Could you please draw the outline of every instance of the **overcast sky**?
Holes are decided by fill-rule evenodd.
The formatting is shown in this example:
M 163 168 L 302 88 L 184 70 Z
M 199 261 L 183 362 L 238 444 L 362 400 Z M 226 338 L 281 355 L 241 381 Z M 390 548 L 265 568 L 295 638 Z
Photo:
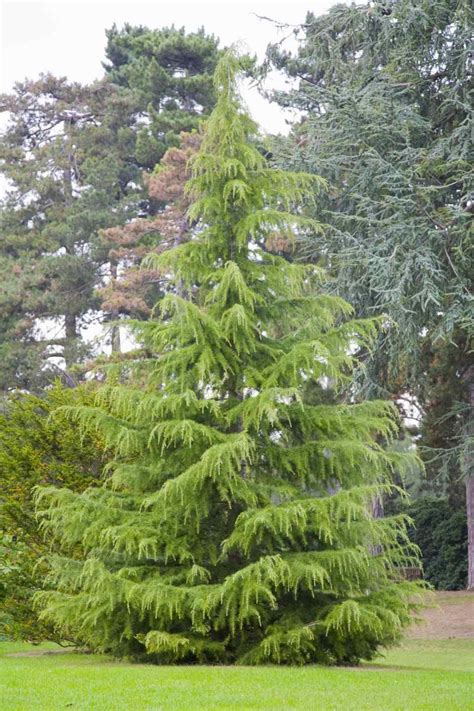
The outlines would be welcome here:
M 291 34 L 291 28 L 280 31 L 268 21 L 257 19 L 259 14 L 292 25 L 302 24 L 308 10 L 320 15 L 339 0 L 293 0 L 283 3 L 270 0 L 205 2 L 193 0 L 118 2 L 111 0 L 63 0 L 59 2 L 0 0 L 2 45 L 1 91 L 9 92 L 15 82 L 26 78 L 35 78 L 43 71 L 81 82 L 89 82 L 102 75 L 101 63 L 104 59 L 105 31 L 115 23 L 120 27 L 126 22 L 157 28 L 174 24 L 192 31 L 203 25 L 207 32 L 220 38 L 222 47 L 241 41 L 243 49 L 256 53 L 262 58 L 267 44 Z M 245 98 L 255 118 L 265 130 L 272 132 L 285 131 L 285 117 L 275 105 L 269 105 L 254 91 L 245 91 Z

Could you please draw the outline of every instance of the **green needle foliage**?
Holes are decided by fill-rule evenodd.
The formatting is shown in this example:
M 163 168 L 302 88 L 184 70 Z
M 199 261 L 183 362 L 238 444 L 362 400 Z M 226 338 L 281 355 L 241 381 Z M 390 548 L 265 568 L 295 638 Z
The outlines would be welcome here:
M 328 405 L 328 390 L 350 381 L 355 350 L 369 345 L 377 330 L 377 322 L 349 320 L 351 307 L 339 298 L 316 293 L 321 275 L 315 266 L 292 263 L 265 250 L 266 239 L 276 231 L 289 237 L 320 226 L 300 216 L 301 204 L 321 181 L 316 177 L 269 168 L 257 147 L 257 127 L 241 107 L 236 86 L 240 60 L 231 52 L 220 61 L 214 77 L 218 103 L 208 122 L 201 149 L 193 161 L 191 217 L 195 225 L 194 238 L 153 259 L 175 285 L 159 304 L 154 320 L 134 324 L 148 356 L 131 362 L 100 388 L 95 407 L 70 408 L 69 413 L 87 430 L 98 430 L 113 454 L 106 486 L 79 494 L 52 488 L 38 490 L 37 499 L 44 532 L 53 540 L 62 541 L 64 556 L 50 557 L 52 591 L 37 595 L 44 619 L 95 649 L 161 663 L 344 663 L 374 656 L 378 647 L 395 641 L 409 620 L 416 585 L 403 580 L 401 567 L 415 563 L 417 554 L 407 539 L 403 516 L 373 520 L 370 514 L 371 497 L 390 488 L 390 471 L 407 460 L 379 446 L 397 430 L 394 408 L 383 401 Z M 69 555 L 80 547 L 84 558 Z
M 0 638 L 26 639 L 37 643 L 45 639 L 64 640 L 64 636 L 58 638 L 49 627 L 38 621 L 32 602 L 33 593 L 44 586 L 44 566 L 37 562 L 51 549 L 50 541 L 42 539 L 35 516 L 33 497 L 33 486 L 52 484 L 79 492 L 99 483 L 101 470 L 106 460 L 99 436 L 87 436 L 81 439 L 78 427 L 64 416 L 49 416 L 61 405 L 91 404 L 93 398 L 86 388 L 64 388 L 57 384 L 39 397 L 31 394 L 16 392 L 0 401 Z

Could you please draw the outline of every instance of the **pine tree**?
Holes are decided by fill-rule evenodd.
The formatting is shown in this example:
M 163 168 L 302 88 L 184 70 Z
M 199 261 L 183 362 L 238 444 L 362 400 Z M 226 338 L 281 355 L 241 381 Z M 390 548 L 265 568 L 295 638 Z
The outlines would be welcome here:
M 0 376 L 1 391 L 14 386 L 36 390 L 57 375 L 58 363 L 68 369 L 89 359 L 95 348 L 84 336 L 91 324 L 114 321 L 121 312 L 114 303 L 106 314 L 100 312 L 99 288 L 116 281 L 124 266 L 102 231 L 123 226 L 140 215 L 155 216 L 163 210 L 164 201 L 158 196 L 144 194 L 144 181 L 168 148 L 179 145 L 180 131 L 193 129 L 208 115 L 215 101 L 211 77 L 219 55 L 217 40 L 201 31 L 187 35 L 184 30 L 135 28 L 108 31 L 106 78 L 85 86 L 49 75 L 17 83 L 11 94 L 0 95 L 0 108 L 9 114 L 0 142 L 0 168 L 9 188 L 1 202 L 2 238 L 0 245 L 0 356 L 3 367 Z M 111 327 L 113 349 L 119 350 L 118 329 Z
M 134 324 L 147 355 L 109 372 L 109 381 L 101 387 L 94 407 L 67 410 L 87 430 L 99 430 L 112 454 L 105 487 L 80 494 L 49 488 L 38 491 L 37 500 L 45 534 L 63 545 L 63 555 L 49 560 L 54 591 L 37 595 L 43 618 L 93 648 L 157 662 L 290 663 L 344 663 L 372 657 L 379 647 L 394 642 L 410 619 L 416 585 L 403 580 L 401 568 L 417 558 L 407 538 L 403 516 L 373 520 L 368 507 L 374 494 L 390 488 L 390 470 L 404 458 L 383 450 L 376 438 L 390 438 L 398 427 L 391 403 L 377 401 L 328 405 L 327 390 L 351 379 L 354 349 L 372 341 L 377 328 L 375 321 L 350 320 L 351 307 L 341 299 L 315 292 L 322 276 L 315 267 L 293 263 L 265 250 L 266 238 L 277 230 L 286 237 L 320 227 L 301 216 L 301 202 L 321 181 L 315 177 L 269 168 L 257 145 L 257 127 L 242 108 L 236 89 L 239 60 L 232 52 L 220 61 L 215 76 L 217 103 L 192 166 L 190 218 L 195 224 L 194 238 L 153 258 L 153 266 L 166 271 L 174 285 L 160 302 L 154 319 Z
M 16 85 L 12 94 L 0 97 L 0 103 L 9 116 L 0 147 L 0 169 L 7 182 L 8 190 L 2 201 L 2 242 L 0 246 L 0 271 L 4 285 L 0 306 L 0 352 L 4 366 L 0 380 L 1 390 L 16 387 L 36 390 L 57 375 L 57 358 L 68 369 L 90 355 L 91 347 L 83 338 L 83 330 L 98 317 L 99 301 L 94 289 L 103 279 L 106 259 L 98 235 L 99 229 L 122 223 L 137 207 L 139 193 L 134 187 L 140 182 L 140 169 L 128 160 L 134 146 L 134 102 L 132 94 L 103 81 L 84 86 L 45 74 L 36 81 L 27 80 Z
M 181 132 L 197 128 L 202 117 L 208 115 L 215 102 L 212 78 L 219 55 L 218 40 L 212 35 L 207 35 L 203 29 L 186 34 L 185 28 L 166 27 L 152 30 L 143 26 L 133 26 L 127 23 L 120 31 L 115 25 L 106 32 L 107 40 L 105 69 L 110 80 L 117 85 L 131 89 L 137 97 L 139 112 L 149 120 L 143 123 L 137 135 L 135 159 L 146 168 L 153 169 L 169 147 L 178 146 Z

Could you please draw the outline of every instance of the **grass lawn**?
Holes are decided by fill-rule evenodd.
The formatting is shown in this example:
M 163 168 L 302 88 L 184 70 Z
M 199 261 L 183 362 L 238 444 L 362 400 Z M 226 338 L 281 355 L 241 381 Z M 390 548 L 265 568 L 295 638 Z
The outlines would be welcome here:
M 110 711 L 161 711 L 182 711 L 230 709 L 329 711 L 373 710 L 380 711 L 424 710 L 429 711 L 474 711 L 474 639 L 432 640 L 410 639 L 375 664 L 355 669 L 308 667 L 304 668 L 186 667 L 157 667 L 114 662 L 109 658 L 74 653 L 37 656 L 6 656 L 35 649 L 25 644 L 0 643 L 0 711 L 55 711 L 60 709 Z

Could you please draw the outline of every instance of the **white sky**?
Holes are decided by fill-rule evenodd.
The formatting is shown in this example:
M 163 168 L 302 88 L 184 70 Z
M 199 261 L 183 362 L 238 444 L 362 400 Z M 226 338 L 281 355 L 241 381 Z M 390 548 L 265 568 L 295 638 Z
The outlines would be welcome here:
M 203 25 L 207 32 L 220 38 L 222 47 L 241 41 L 243 50 L 254 52 L 262 59 L 268 43 L 278 40 L 291 32 L 291 28 L 280 31 L 271 23 L 258 19 L 255 15 L 264 15 L 281 22 L 297 25 L 303 23 L 308 10 L 321 15 L 332 5 L 342 0 L 295 0 L 283 3 L 270 0 L 205 2 L 198 0 L 191 0 L 120 2 L 112 0 L 64 0 L 60 2 L 1 0 L 1 52 L 0 91 L 9 92 L 15 81 L 36 77 L 43 71 L 85 83 L 102 76 L 101 62 L 105 59 L 105 30 L 115 23 L 120 27 L 126 22 L 158 28 L 173 24 L 191 31 Z M 274 105 L 270 105 L 253 90 L 246 90 L 245 98 L 254 117 L 267 132 L 285 132 L 286 126 L 283 112 Z

